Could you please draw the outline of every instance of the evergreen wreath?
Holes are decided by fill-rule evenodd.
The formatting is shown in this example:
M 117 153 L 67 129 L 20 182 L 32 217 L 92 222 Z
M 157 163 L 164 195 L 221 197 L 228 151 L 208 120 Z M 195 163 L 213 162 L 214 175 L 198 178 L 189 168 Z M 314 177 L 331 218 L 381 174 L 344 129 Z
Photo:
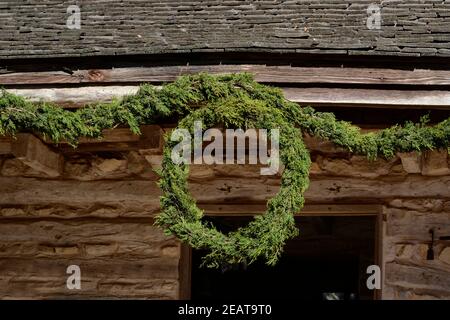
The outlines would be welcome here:
M 281 188 L 277 195 L 268 202 L 267 211 L 264 215 L 258 216 L 246 227 L 241 227 L 236 231 L 224 234 L 216 229 L 213 225 L 202 221 L 203 212 L 196 206 L 195 201 L 189 193 L 187 180 L 189 173 L 187 165 L 183 164 L 173 164 L 171 150 L 178 141 L 171 141 L 167 135 L 163 156 L 160 185 L 164 195 L 161 199 L 162 212 L 157 218 L 156 223 L 167 231 L 195 248 L 207 248 L 211 251 L 203 259 L 203 263 L 210 267 L 217 267 L 227 264 L 245 263 L 249 264 L 253 262 L 259 257 L 263 257 L 269 265 L 275 264 L 287 240 L 297 235 L 293 213 L 299 212 L 304 202 L 303 194 L 308 188 L 310 160 L 309 153 L 305 147 L 299 130 L 284 118 L 281 110 L 268 107 L 264 102 L 250 99 L 244 97 L 240 99 L 234 98 L 222 100 L 194 111 L 180 121 L 178 128 L 185 128 L 193 132 L 194 121 L 201 119 L 206 128 L 216 125 L 221 125 L 226 128 L 235 127 L 245 129 L 249 128 L 280 129 L 280 160 L 285 166 L 281 179 Z
M 188 192 L 188 168 L 185 164 L 175 165 L 170 158 L 171 150 L 175 143 L 166 137 L 162 164 L 160 186 L 163 192 L 161 199 L 161 211 L 156 220 L 156 224 L 164 229 L 167 234 L 174 235 L 195 248 L 209 250 L 209 254 L 204 258 L 204 265 L 216 268 L 224 264 L 251 263 L 261 256 L 270 265 L 275 264 L 281 255 L 285 241 L 297 235 L 293 216 L 302 208 L 304 200 L 303 195 L 308 186 L 310 158 L 302 139 L 302 133 L 328 140 L 356 154 L 366 155 L 370 160 L 380 156 L 387 158 L 393 157 L 396 152 L 410 152 L 444 148 L 450 151 L 450 118 L 432 126 L 427 125 L 428 120 L 425 116 L 418 125 L 410 122 L 402 126 L 396 126 L 373 133 L 362 134 L 358 128 L 345 121 L 336 120 L 332 113 L 317 112 L 308 107 L 304 108 L 285 99 L 280 89 L 259 84 L 248 74 L 239 74 L 215 76 L 201 74 L 192 76 L 185 76 L 159 89 L 147 84 L 142 85 L 137 93 L 109 103 L 96 103 L 74 111 L 62 109 L 58 106 L 44 102 L 34 103 L 5 91 L 0 94 L 0 135 L 10 135 L 26 131 L 40 134 L 56 143 L 62 140 L 69 141 L 75 148 L 80 137 L 101 137 L 102 130 L 123 125 L 129 126 L 133 133 L 140 134 L 139 126 L 169 119 L 179 120 L 178 127 L 192 130 L 194 120 L 202 119 L 207 127 L 218 125 L 227 128 L 280 128 L 280 161 L 285 165 L 279 193 L 268 202 L 267 211 L 264 215 L 258 216 L 244 228 L 225 234 L 202 220 L 202 212 Z

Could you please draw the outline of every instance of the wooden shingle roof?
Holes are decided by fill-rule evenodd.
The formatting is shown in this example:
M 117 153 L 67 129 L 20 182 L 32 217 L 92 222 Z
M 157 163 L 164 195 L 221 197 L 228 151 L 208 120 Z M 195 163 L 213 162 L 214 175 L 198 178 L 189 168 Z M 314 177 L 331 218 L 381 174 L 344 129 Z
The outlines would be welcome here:
M 390 0 L 382 1 L 364 0 L 265 0 L 258 1 L 236 0 L 183 1 L 167 0 L 105 0 L 85 1 L 19 0 L 8 1 L 0 0 L 0 58 L 54 57 L 192 52 L 245 52 L 249 51 L 309 53 L 323 53 L 357 55 L 432 56 L 450 56 L 450 0 Z M 81 11 L 81 29 L 70 29 L 66 27 L 68 5 L 78 4 Z M 381 9 L 381 29 L 367 28 L 368 8 L 371 3 L 378 3 Z

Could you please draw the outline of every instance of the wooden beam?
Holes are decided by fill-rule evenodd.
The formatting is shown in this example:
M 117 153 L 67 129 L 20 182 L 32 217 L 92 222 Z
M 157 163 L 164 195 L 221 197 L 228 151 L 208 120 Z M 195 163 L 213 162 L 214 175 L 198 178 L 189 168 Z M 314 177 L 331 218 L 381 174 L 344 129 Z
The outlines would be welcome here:
M 288 100 L 296 102 L 302 105 L 310 105 L 315 107 L 328 106 L 355 107 L 388 108 L 409 108 L 450 109 L 450 91 L 432 90 L 388 90 L 366 89 L 321 88 L 283 88 L 283 92 Z
M 161 153 L 163 134 L 163 130 L 160 126 L 154 125 L 145 125 L 141 127 L 141 135 L 134 135 L 129 128 L 116 128 L 103 130 L 102 138 L 92 138 L 80 137 L 78 146 L 75 148 L 69 145 L 66 141 L 62 141 L 58 144 L 54 144 L 51 140 L 42 136 L 38 136 L 44 143 L 63 153 L 101 152 L 104 151 L 127 151 L 145 149 Z M 12 154 L 13 144 L 18 142 L 11 136 L 0 136 L 0 155 L 5 155 Z
M 141 135 L 134 135 L 129 128 L 116 128 L 103 130 L 102 137 L 97 139 L 80 137 L 78 146 L 74 148 L 64 141 L 56 144 L 40 135 L 39 137 L 43 142 L 62 153 L 67 153 L 71 154 L 75 153 L 113 151 L 131 151 L 146 150 L 146 155 L 161 155 L 163 146 L 164 133 L 174 128 L 169 125 L 145 125 L 140 127 L 141 131 Z M 310 152 L 318 152 L 330 155 L 347 155 L 348 151 L 337 146 L 332 142 L 307 135 L 304 135 L 304 141 L 307 147 Z M 12 154 L 12 145 L 15 139 L 10 136 L 0 136 L 0 155 L 5 154 Z M 362 132 L 375 132 L 381 128 L 374 128 L 369 130 L 363 128 Z M 194 170 L 201 170 L 199 165 L 195 165 Z M 209 166 L 205 166 L 205 171 L 209 172 Z
M 139 87 L 137 86 L 86 86 L 88 87 L 76 88 L 50 88 L 28 89 L 9 89 L 8 91 L 36 102 L 42 101 L 54 103 L 66 108 L 78 108 L 90 103 L 99 102 L 105 102 L 112 101 L 115 97 L 119 98 L 131 94 L 135 94 Z
M 161 191 L 154 180 L 140 178 L 136 180 L 103 180 L 87 181 L 25 178 L 15 176 L 13 177 L 0 177 L 0 206 L 17 205 L 42 205 L 49 206 L 54 204 L 79 207 L 85 205 L 104 202 L 113 207 L 117 206 L 124 216 L 130 216 L 138 212 L 146 211 L 150 214 L 158 210 Z M 373 179 L 362 178 L 332 177 L 312 178 L 310 187 L 305 194 L 307 205 L 318 204 L 383 204 L 387 199 L 406 198 L 429 198 L 446 200 L 450 199 L 450 176 L 443 176 L 439 178 L 414 175 L 410 175 L 400 178 L 392 177 Z M 269 180 L 245 178 L 208 178 L 201 181 L 189 181 L 189 188 L 200 207 L 207 204 L 211 205 L 237 203 L 242 204 L 261 204 L 266 205 L 267 200 L 273 197 L 279 190 L 279 179 L 273 179 Z M 241 206 L 241 210 L 245 213 L 250 211 Z
M 103 152 L 106 151 L 124 151 L 139 150 L 143 149 L 152 151 L 156 153 L 161 153 L 163 145 L 163 131 L 161 127 L 156 125 L 145 125 L 140 127 L 141 135 L 136 135 L 131 132 L 129 128 L 123 128 L 107 129 L 103 131 L 103 136 L 101 139 L 85 138 L 81 138 L 77 147 L 75 148 L 64 142 L 53 146 L 63 153 Z M 46 143 L 52 144 L 50 140 Z
M 298 214 L 302 216 L 373 216 L 381 212 L 381 206 L 376 204 L 372 205 L 357 204 L 335 205 L 331 204 L 325 205 L 307 204 Z M 204 210 L 205 214 L 209 216 L 240 216 L 259 215 L 264 213 L 267 209 L 266 204 L 204 204 L 198 203 L 199 207 Z
M 25 164 L 38 171 L 46 174 L 51 177 L 58 177 L 61 173 L 63 169 L 63 157 L 58 153 L 53 151 L 39 139 L 33 135 L 28 133 L 21 133 L 16 135 L 16 139 L 13 141 L 11 149 L 13 155 Z
M 439 109 L 450 109 L 450 91 L 440 90 L 392 90 L 370 89 L 326 88 L 304 88 L 282 87 L 282 90 L 288 100 L 299 103 L 302 105 L 310 105 L 315 107 L 326 106 L 364 107 L 379 108 L 416 108 Z M 8 91 L 35 101 L 41 100 L 56 103 L 66 107 L 79 107 L 85 104 L 100 101 L 110 101 L 114 98 L 118 98 L 125 95 L 137 93 L 139 86 L 89 86 L 91 87 L 39 89 L 10 89 Z
M 366 68 L 301 67 L 254 65 L 186 65 L 184 66 L 143 67 L 104 69 L 91 69 L 77 70 L 70 74 L 64 71 L 24 72 L 6 72 L 0 75 L 0 85 L 25 85 L 48 84 L 71 84 L 94 83 L 120 83 L 163 82 L 174 81 L 178 76 L 205 72 L 216 74 L 247 72 L 254 74 L 256 81 L 264 83 L 306 83 L 341 84 L 402 85 L 450 85 L 450 70 L 409 70 Z

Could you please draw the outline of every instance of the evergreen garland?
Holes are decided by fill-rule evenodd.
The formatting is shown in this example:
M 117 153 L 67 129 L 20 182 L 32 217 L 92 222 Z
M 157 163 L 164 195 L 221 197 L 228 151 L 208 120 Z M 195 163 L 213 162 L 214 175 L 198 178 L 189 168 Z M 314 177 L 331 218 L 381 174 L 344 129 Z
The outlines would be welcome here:
M 159 90 L 150 85 L 143 84 L 137 93 L 106 103 L 92 104 L 75 111 L 65 110 L 56 105 L 44 102 L 34 103 L 3 90 L 0 95 L 0 135 L 11 135 L 24 131 L 38 133 L 56 143 L 64 140 L 76 147 L 79 137 L 101 137 L 102 130 L 119 126 L 129 126 L 133 133 L 140 134 L 139 125 L 150 124 L 171 119 L 179 121 L 178 127 L 192 130 L 194 120 L 202 120 L 207 127 L 218 125 L 228 128 L 280 128 L 280 161 L 285 165 L 279 193 L 268 202 L 267 213 L 255 218 L 248 226 L 226 234 L 222 233 L 201 219 L 203 214 L 188 191 L 187 180 L 189 172 L 187 165 L 175 165 L 171 159 L 171 149 L 176 143 L 166 137 L 162 166 L 160 185 L 163 192 L 161 199 L 162 211 L 156 219 L 156 224 L 164 228 L 167 233 L 174 235 L 195 248 L 210 249 L 203 262 L 210 267 L 218 267 L 224 264 L 251 263 L 261 256 L 270 266 L 276 263 L 282 251 L 285 241 L 297 235 L 293 215 L 299 212 L 304 202 L 303 195 L 307 188 L 310 158 L 302 140 L 301 132 L 329 140 L 353 153 L 365 155 L 371 160 L 379 156 L 390 158 L 397 152 L 419 151 L 450 147 L 450 118 L 434 126 L 427 126 L 427 117 L 417 124 L 407 122 L 404 126 L 396 126 L 373 133 L 362 134 L 359 128 L 347 122 L 336 120 L 332 113 L 317 112 L 310 108 L 304 108 L 284 98 L 281 90 L 256 83 L 250 74 L 239 74 L 215 76 L 200 74 L 181 77 L 175 82 L 165 85 Z

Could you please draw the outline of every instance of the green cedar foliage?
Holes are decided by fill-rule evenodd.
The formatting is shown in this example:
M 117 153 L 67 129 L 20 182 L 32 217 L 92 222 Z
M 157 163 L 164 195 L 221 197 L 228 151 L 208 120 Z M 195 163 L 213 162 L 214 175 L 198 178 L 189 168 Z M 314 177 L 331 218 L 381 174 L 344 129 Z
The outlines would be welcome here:
M 171 159 L 171 149 L 176 143 L 166 138 L 162 165 L 160 186 L 163 191 L 161 202 L 162 211 L 156 220 L 156 224 L 164 228 L 167 233 L 174 235 L 195 248 L 209 249 L 209 253 L 204 260 L 205 266 L 218 267 L 225 264 L 250 263 L 261 257 L 270 265 L 275 264 L 282 252 L 285 241 L 297 235 L 293 214 L 300 212 L 304 202 L 303 195 L 308 186 L 310 158 L 302 139 L 302 133 L 329 140 L 353 153 L 365 155 L 371 160 L 381 156 L 387 158 L 393 157 L 396 152 L 420 151 L 450 147 L 450 118 L 434 126 L 427 126 L 428 118 L 423 118 L 419 124 L 407 123 L 402 126 L 398 125 L 373 133 L 362 134 L 359 128 L 347 122 L 337 120 L 332 113 L 317 112 L 311 108 L 304 108 L 285 99 L 279 89 L 259 84 L 253 80 L 252 76 L 246 73 L 215 76 L 204 74 L 183 77 L 159 89 L 147 84 L 142 85 L 137 93 L 106 103 L 96 103 L 74 111 L 63 109 L 56 105 L 44 102 L 34 103 L 3 90 L 0 95 L 0 135 L 13 135 L 18 132 L 32 132 L 40 134 L 54 142 L 67 141 L 76 147 L 79 137 L 101 137 L 102 130 L 127 125 L 133 133 L 139 134 L 141 125 L 171 120 L 179 121 L 178 127 L 192 129 L 194 120 L 202 120 L 206 127 L 217 126 L 228 128 L 280 128 L 280 161 L 285 165 L 279 193 L 268 202 L 266 213 L 255 218 L 249 225 L 228 234 L 221 233 L 213 226 L 202 220 L 203 214 L 188 191 L 187 179 L 189 172 L 187 166 L 174 164 Z

